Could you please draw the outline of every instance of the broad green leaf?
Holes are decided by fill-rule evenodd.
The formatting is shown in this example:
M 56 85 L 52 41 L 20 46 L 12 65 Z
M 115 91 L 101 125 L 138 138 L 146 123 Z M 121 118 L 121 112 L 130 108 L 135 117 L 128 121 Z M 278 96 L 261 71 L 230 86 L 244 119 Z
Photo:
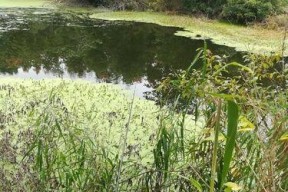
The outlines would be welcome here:
M 288 141 L 288 133 L 286 133 L 282 135 L 279 140 L 282 141 Z
M 226 180 L 226 178 L 228 174 L 229 169 L 231 160 L 232 160 L 233 152 L 236 142 L 236 138 L 238 121 L 239 115 L 238 108 L 237 104 L 233 101 L 228 101 L 228 110 L 227 114 L 228 118 L 227 137 L 225 147 L 223 166 L 221 167 L 223 167 L 221 171 L 221 179 L 220 186 L 222 187 Z
M 226 94 L 210 93 L 206 93 L 208 94 L 215 97 L 221 98 L 227 100 L 232 100 L 238 98 L 242 98 L 238 95 Z
M 204 141 L 214 141 L 215 137 L 214 133 L 213 135 L 212 133 L 211 135 L 205 138 Z M 218 137 L 218 141 L 225 141 L 226 139 L 224 135 L 220 133 Z
M 255 125 L 251 122 L 245 117 L 244 116 L 240 116 L 239 118 L 239 122 L 238 127 L 239 127 L 238 131 L 242 132 L 251 131 L 255 129 Z
M 197 192 L 202 192 L 203 190 L 201 184 L 196 180 L 192 178 L 190 180 L 192 185 L 199 191 Z
M 242 189 L 238 184 L 232 182 L 228 182 L 223 185 L 227 187 L 225 188 L 229 190 L 227 191 L 238 191 Z

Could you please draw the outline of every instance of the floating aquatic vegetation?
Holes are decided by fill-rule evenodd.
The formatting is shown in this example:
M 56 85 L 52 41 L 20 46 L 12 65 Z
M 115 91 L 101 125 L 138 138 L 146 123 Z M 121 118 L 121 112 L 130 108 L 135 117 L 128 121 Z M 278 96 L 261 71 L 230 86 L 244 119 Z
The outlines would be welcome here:
M 157 141 L 157 135 L 159 128 L 159 116 L 162 112 L 153 102 L 133 97 L 132 93 L 120 89 L 117 85 L 105 84 L 94 84 L 83 81 L 53 80 L 42 80 L 38 81 L 32 80 L 1 79 L 0 88 L 0 151 L 2 155 L 0 161 L 0 174 L 3 179 L 1 185 L 1 190 L 17 190 L 21 188 L 28 190 L 36 190 L 40 187 L 61 188 L 58 179 L 67 179 L 66 170 L 79 174 L 78 180 L 83 179 L 86 173 L 81 175 L 76 165 L 80 163 L 77 155 L 82 149 L 85 154 L 86 162 L 83 169 L 92 171 L 91 163 L 95 157 L 100 165 L 106 166 L 99 156 L 106 155 L 106 159 L 114 159 L 119 155 L 123 155 L 124 166 L 122 173 L 124 178 L 129 178 L 152 166 L 153 160 L 153 149 Z M 192 116 L 187 116 L 185 127 L 187 133 L 184 137 L 187 141 L 197 134 L 197 128 Z M 133 99 L 132 113 L 129 124 L 129 131 L 127 139 L 127 146 L 124 155 L 120 151 L 128 121 L 132 101 Z M 166 124 L 177 130 L 177 118 L 173 119 L 166 119 Z M 49 163 L 51 160 L 51 170 L 55 169 L 55 175 L 49 179 Z M 40 181 L 44 179 L 54 181 L 45 187 Z M 49 161 L 45 162 L 45 156 Z

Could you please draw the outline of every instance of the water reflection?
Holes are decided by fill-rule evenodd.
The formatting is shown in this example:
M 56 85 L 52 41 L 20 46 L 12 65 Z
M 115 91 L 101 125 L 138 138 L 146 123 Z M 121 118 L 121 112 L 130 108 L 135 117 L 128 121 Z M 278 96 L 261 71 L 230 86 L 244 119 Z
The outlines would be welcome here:
M 2 9 L 0 17 L 0 49 L 0 74 L 3 75 L 37 79 L 58 77 L 75 79 L 79 78 L 89 80 L 95 82 L 107 82 L 121 84 L 122 86 L 134 89 L 135 84 L 138 94 L 142 95 L 143 91 L 151 90 L 151 87 L 164 76 L 176 69 L 184 69 L 188 67 L 196 53 L 198 48 L 203 47 L 203 41 L 190 39 L 173 35 L 179 28 L 163 27 L 153 24 L 96 20 L 92 20 L 84 15 L 68 14 L 70 13 L 62 14 L 48 10 L 22 9 Z M 208 48 L 215 54 L 225 54 L 230 56 L 234 60 L 240 60 L 242 56 L 233 49 L 228 47 L 215 45 L 208 41 Z

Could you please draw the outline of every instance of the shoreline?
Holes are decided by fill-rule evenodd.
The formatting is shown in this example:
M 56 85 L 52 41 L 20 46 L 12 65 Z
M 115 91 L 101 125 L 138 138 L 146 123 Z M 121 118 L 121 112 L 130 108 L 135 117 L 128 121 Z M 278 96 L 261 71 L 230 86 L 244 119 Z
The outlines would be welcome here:
M 241 51 L 259 54 L 265 54 L 278 53 L 282 52 L 284 32 L 280 31 L 264 29 L 259 27 L 242 26 L 220 22 L 216 20 L 202 19 L 187 16 L 175 15 L 169 15 L 165 13 L 147 12 L 131 12 L 125 11 L 117 12 L 108 11 L 104 12 L 92 13 L 89 18 L 108 20 L 112 20 L 131 21 L 157 24 L 162 26 L 173 27 L 178 27 L 184 29 L 175 33 L 175 35 L 195 39 L 199 39 L 199 34 L 201 39 L 208 39 L 217 44 L 235 48 L 237 51 Z M 288 51 L 287 48 L 284 52 L 284 56 L 288 57 Z M 288 39 L 286 39 L 285 44 L 288 45 Z
M 235 48 L 237 51 L 241 51 L 259 54 L 264 54 L 268 55 L 272 53 L 278 53 L 282 55 L 283 45 L 288 45 L 288 39 L 286 38 L 285 43 L 283 43 L 284 37 L 284 31 L 276 30 L 271 30 L 253 26 L 243 26 L 226 23 L 216 20 L 212 20 L 205 18 L 201 18 L 185 15 L 177 15 L 160 12 L 151 12 L 147 11 L 143 12 L 135 11 L 113 11 L 108 9 L 89 7 L 72 7 L 61 4 L 53 4 L 47 0 L 29 0 L 24 2 L 20 0 L 16 0 L 12 2 L 8 0 L 0 0 L 0 8 L 6 8 L 10 7 L 17 8 L 49 8 L 61 11 L 66 11 L 78 13 L 87 13 L 91 19 L 100 19 L 114 21 L 114 20 L 125 21 L 129 21 L 151 23 L 169 27 L 178 27 L 184 30 L 176 31 L 175 35 L 195 39 L 208 39 L 217 44 Z M 286 57 L 288 56 L 288 49 L 286 48 L 283 55 Z

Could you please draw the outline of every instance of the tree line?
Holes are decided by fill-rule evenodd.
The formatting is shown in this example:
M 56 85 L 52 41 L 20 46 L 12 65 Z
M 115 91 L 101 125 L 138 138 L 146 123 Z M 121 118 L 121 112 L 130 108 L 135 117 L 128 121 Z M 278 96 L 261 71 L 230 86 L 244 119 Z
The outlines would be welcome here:
M 72 2 L 71 1 L 82 4 L 87 3 L 92 4 L 96 6 L 102 6 L 110 8 L 117 10 L 142 10 L 165 11 L 171 11 L 176 13 L 193 14 L 199 14 L 207 16 L 211 18 L 216 18 L 225 20 L 229 21 L 233 23 L 246 24 L 250 22 L 259 21 L 263 20 L 270 15 L 274 15 L 282 13 L 284 11 L 283 7 L 284 7 L 288 4 L 288 0 L 63 0 Z

